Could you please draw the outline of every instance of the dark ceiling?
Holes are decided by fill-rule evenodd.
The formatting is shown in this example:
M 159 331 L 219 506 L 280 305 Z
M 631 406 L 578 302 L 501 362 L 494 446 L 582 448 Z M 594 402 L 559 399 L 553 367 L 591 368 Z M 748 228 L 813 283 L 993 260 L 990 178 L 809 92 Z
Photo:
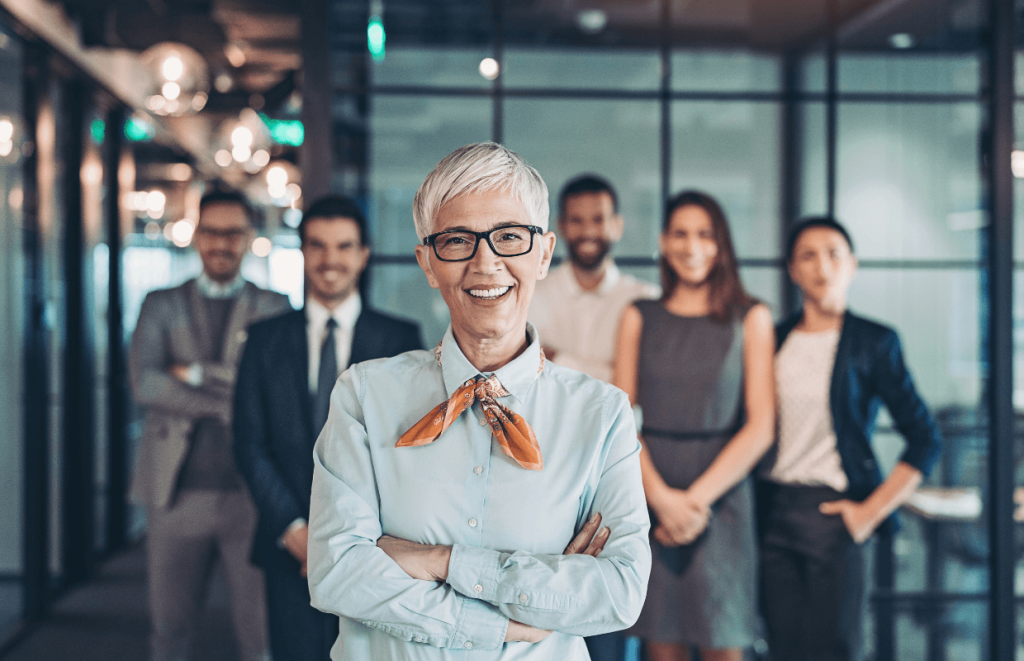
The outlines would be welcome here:
M 602 48 L 652 46 L 665 42 L 695 47 L 744 48 L 771 51 L 798 51 L 820 47 L 829 32 L 828 6 L 832 4 L 841 49 L 889 51 L 891 34 L 912 33 L 916 50 L 970 50 L 980 46 L 984 21 L 983 0 L 383 0 L 387 45 L 489 45 L 499 37 L 502 44 Z M 212 90 L 205 114 L 237 112 L 257 98 L 270 113 L 281 107 L 300 81 L 301 23 L 297 3 L 283 0 L 62 0 L 69 15 L 78 22 L 85 45 L 143 50 L 160 41 L 180 41 L 198 50 L 210 65 L 211 79 L 222 78 L 219 90 Z M 371 0 L 328 0 L 331 48 L 336 51 L 364 52 Z M 580 13 L 597 10 L 606 22 L 599 30 L 585 29 Z

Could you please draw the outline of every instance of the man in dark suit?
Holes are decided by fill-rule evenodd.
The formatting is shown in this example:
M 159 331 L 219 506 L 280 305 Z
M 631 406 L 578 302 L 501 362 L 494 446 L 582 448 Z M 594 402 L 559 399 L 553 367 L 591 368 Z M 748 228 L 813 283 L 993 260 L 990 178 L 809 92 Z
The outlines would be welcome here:
M 234 411 L 235 456 L 257 505 L 260 514 L 253 547 L 253 561 L 265 570 L 271 647 L 275 661 L 328 659 L 338 633 L 338 617 L 312 609 L 305 573 L 308 515 L 313 471 L 312 448 L 327 418 L 330 393 L 338 377 L 348 365 L 422 348 L 418 326 L 368 309 L 363 304 L 357 287 L 370 255 L 364 216 L 356 204 L 347 198 L 332 195 L 311 205 L 299 226 L 307 295 L 304 309 L 253 326 L 240 364 Z

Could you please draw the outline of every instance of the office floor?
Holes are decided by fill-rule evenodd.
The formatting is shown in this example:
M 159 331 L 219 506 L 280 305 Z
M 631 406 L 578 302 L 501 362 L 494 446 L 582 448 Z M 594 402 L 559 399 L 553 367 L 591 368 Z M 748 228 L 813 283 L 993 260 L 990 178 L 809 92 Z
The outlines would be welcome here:
M 108 560 L 95 578 L 69 592 L 54 606 L 52 616 L 34 630 L 4 657 L 5 661 L 64 661 L 71 658 L 77 661 L 148 661 L 148 615 L 144 548 L 140 546 L 129 550 Z M 228 596 L 222 575 L 218 573 L 210 592 L 206 610 L 200 620 L 196 643 L 195 661 L 237 661 L 237 656 L 231 629 Z

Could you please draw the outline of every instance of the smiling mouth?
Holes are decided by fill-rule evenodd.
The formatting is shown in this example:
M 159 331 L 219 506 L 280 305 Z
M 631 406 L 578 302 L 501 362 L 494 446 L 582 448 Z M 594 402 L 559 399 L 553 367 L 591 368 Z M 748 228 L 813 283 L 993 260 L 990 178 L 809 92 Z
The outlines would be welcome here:
M 494 300 L 500 298 L 508 293 L 513 288 L 510 286 L 505 286 L 488 289 L 476 289 L 466 290 L 469 295 L 475 298 L 486 300 Z

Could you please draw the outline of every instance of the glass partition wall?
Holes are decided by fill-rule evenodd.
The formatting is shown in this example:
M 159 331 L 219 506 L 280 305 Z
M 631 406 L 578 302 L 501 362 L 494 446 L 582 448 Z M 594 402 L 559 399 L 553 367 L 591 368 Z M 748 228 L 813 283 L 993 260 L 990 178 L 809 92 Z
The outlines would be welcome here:
M 363 148 L 339 156 L 333 187 L 365 198 L 375 246 L 369 297 L 376 306 L 420 321 L 427 344 L 438 341 L 448 321 L 441 297 L 427 286 L 413 258 L 412 196 L 430 168 L 455 147 L 487 138 L 505 143 L 536 166 L 550 187 L 553 217 L 559 187 L 582 171 L 603 174 L 618 188 L 627 231 L 614 256 L 629 271 L 654 282 L 662 200 L 685 187 L 705 190 L 721 200 L 731 222 L 745 286 L 781 319 L 800 307 L 785 272 L 783 245 L 788 227 L 801 216 L 833 213 L 851 229 L 861 267 L 850 294 L 851 310 L 896 328 L 903 340 L 906 361 L 945 438 L 944 452 L 921 497 L 902 510 L 899 532 L 873 540 L 871 608 L 864 627 L 871 659 L 990 659 L 989 449 L 992 442 L 988 411 L 990 285 L 987 235 L 992 195 L 986 160 L 991 95 L 986 2 L 971 0 L 929 6 L 882 3 L 873 11 L 858 11 L 858 3 L 815 3 L 821 20 L 797 46 L 771 47 L 736 40 L 733 45 L 652 34 L 648 42 L 589 45 L 521 29 L 525 10 L 509 2 L 481 40 L 435 35 L 430 39 L 389 38 L 385 59 L 374 62 L 357 50 L 335 45 L 335 126 Z M 904 445 L 883 408 L 875 440 L 884 471 L 896 464 Z M 499 74 L 491 79 L 482 75 L 484 58 L 494 59 Z M 1020 231 L 1024 216 L 1018 203 L 1018 269 L 1024 269 Z M 1024 299 L 1017 295 L 1014 320 L 1024 324 Z M 1014 583 L 1024 596 L 1024 563 Z M 1024 178 L 1023 150 L 1015 173 Z M 1015 471 L 1024 494 L 1024 469 Z

